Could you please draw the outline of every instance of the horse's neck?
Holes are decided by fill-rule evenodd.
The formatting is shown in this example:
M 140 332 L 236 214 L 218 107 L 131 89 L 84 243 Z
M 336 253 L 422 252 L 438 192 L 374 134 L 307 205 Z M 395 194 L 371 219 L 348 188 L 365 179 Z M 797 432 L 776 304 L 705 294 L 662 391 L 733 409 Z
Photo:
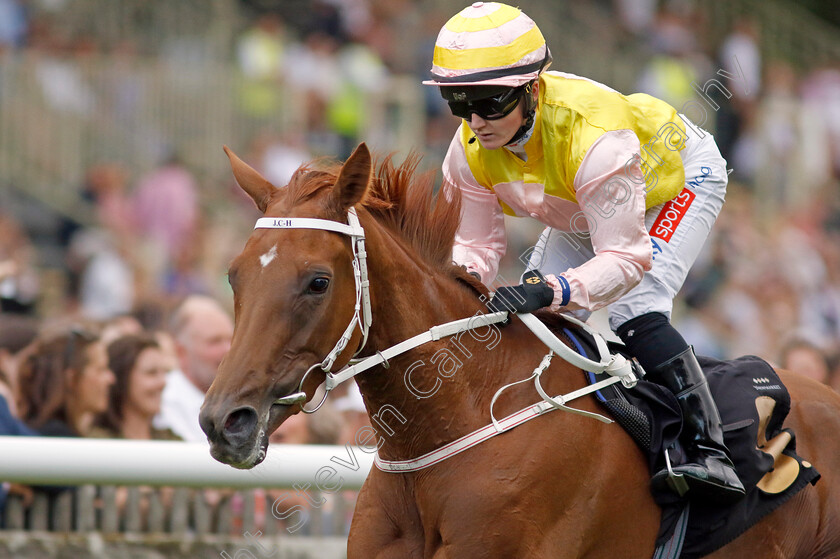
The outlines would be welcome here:
M 368 348 L 381 351 L 438 324 L 471 316 L 483 308 L 478 299 L 456 280 L 434 269 L 415 254 L 413 250 L 397 239 L 380 224 L 374 229 L 367 225 L 368 235 L 368 261 L 372 303 L 373 319 Z
M 501 329 L 493 325 L 424 344 L 391 360 L 387 369 L 379 367 L 357 378 L 374 427 L 386 442 L 381 451 L 386 459 L 406 458 L 426 452 L 489 423 L 489 405 L 494 393 L 513 376 L 526 374 L 540 361 L 542 348 L 534 347 L 534 363 L 520 357 L 525 346 L 533 346 L 535 341 L 518 327 Z M 377 246 L 369 248 L 371 286 L 373 301 L 373 322 L 366 354 L 384 350 L 439 324 L 473 316 L 485 309 L 477 296 L 455 280 L 429 270 L 394 239 L 380 231 L 376 236 Z

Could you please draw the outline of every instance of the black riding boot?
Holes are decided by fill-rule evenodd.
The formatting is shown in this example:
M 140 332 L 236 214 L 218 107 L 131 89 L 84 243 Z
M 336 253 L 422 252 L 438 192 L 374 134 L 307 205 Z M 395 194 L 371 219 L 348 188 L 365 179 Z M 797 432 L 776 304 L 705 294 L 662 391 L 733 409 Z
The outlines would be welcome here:
M 687 483 L 688 498 L 725 504 L 736 502 L 744 496 L 745 490 L 736 473 L 729 452 L 724 443 L 720 416 L 716 405 L 712 398 L 704 375 L 691 347 L 648 373 L 649 379 L 666 387 L 676 395 L 683 414 L 683 427 L 681 441 L 686 447 L 688 463 L 672 467 L 673 472 Z M 668 487 L 674 489 L 673 480 L 669 480 L 669 473 L 667 469 L 654 474 L 652 485 L 656 488 Z

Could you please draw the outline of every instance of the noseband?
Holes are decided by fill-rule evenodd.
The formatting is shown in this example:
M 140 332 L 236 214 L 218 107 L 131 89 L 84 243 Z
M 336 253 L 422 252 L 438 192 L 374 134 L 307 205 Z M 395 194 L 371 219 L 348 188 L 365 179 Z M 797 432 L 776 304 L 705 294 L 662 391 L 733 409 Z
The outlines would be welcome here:
M 316 363 L 307 370 L 299 384 L 298 391 L 275 400 L 274 404 L 290 405 L 306 401 L 306 395 L 303 391 L 303 384 L 310 372 L 319 367 L 330 376 L 334 362 L 347 346 L 357 325 L 362 333 L 362 339 L 354 357 L 362 350 L 366 343 L 372 319 L 370 303 L 369 286 L 365 246 L 365 233 L 358 218 L 355 208 L 349 208 L 348 213 L 348 224 L 328 220 L 311 218 L 275 217 L 258 218 L 254 229 L 316 229 L 340 233 L 350 237 L 353 254 L 353 267 L 355 286 L 355 308 L 353 317 L 339 340 L 321 363 Z M 323 398 L 316 408 L 308 410 L 301 406 L 304 413 L 313 413 L 321 407 L 326 399 L 330 389 L 329 386 Z

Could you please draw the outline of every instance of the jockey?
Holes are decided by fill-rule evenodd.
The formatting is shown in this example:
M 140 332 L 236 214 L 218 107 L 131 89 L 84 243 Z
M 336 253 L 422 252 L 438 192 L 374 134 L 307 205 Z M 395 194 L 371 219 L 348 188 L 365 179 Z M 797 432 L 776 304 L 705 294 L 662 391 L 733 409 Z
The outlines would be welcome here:
M 506 248 L 504 214 L 534 218 L 547 226 L 529 256 L 522 285 L 497 289 L 490 307 L 528 313 L 543 307 L 585 318 L 599 308 L 608 307 L 610 325 L 647 372 L 647 379 L 665 386 L 676 395 L 684 416 L 683 438 L 689 459 L 672 470 L 688 483 L 690 497 L 732 503 L 745 494 L 723 440 L 720 415 L 692 349 L 670 323 L 672 304 L 722 207 L 727 181 L 726 165 L 712 137 L 666 103 L 645 94 L 624 95 L 590 79 L 547 70 L 552 58 L 538 26 L 517 8 L 494 2 L 476 2 L 450 19 L 439 32 L 435 47 L 431 80 L 422 83 L 438 86 L 452 113 L 463 119 L 443 162 L 443 179 L 462 193 L 462 221 L 456 236 L 452 259 L 488 284 L 494 279 Z M 672 487 L 667 470 L 656 474 L 651 483 L 658 488 Z

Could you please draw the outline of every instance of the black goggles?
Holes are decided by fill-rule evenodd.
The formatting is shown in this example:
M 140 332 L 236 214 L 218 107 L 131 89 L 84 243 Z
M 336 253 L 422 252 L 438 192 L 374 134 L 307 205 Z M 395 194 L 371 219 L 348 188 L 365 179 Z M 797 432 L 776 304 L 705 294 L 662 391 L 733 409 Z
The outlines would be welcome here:
M 441 87 L 442 95 L 447 101 L 453 115 L 468 121 L 473 113 L 486 120 L 498 120 L 508 115 L 517 107 L 526 88 L 530 83 L 526 85 L 514 88 L 505 88 L 500 92 L 476 99 L 467 100 L 468 96 L 477 96 L 481 93 L 472 91 L 470 95 L 464 91 L 449 87 Z

